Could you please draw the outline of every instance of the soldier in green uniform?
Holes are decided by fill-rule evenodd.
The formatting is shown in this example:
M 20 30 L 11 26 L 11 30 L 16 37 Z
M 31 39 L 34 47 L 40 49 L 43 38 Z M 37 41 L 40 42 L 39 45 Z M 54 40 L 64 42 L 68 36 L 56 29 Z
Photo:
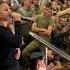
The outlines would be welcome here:
M 33 0 L 33 4 L 32 4 L 31 8 L 33 12 L 33 14 L 34 16 L 40 14 L 40 9 L 39 4 L 39 0 Z
M 50 3 L 49 5 L 48 3 L 44 5 L 43 8 L 43 13 L 38 15 L 35 20 L 32 26 L 32 31 L 36 33 L 44 39 L 49 42 L 50 42 L 51 36 L 51 35 L 53 28 L 54 21 L 51 16 Z M 29 42 L 29 46 L 28 44 L 25 49 L 22 51 L 24 57 L 25 54 L 26 55 L 30 55 L 31 51 L 32 51 L 42 46 L 42 45 L 39 41 L 36 40 L 32 41 L 30 44 Z
M 27 17 L 32 17 L 32 12 L 31 8 L 32 2 L 31 0 L 22 0 L 22 7 L 18 9 L 18 13 L 22 14 L 22 16 Z
M 69 53 L 70 54 L 69 50 L 70 42 L 70 29 L 69 31 L 70 27 L 70 7 L 66 9 L 57 13 L 57 16 L 62 17 L 60 16 L 65 16 L 67 19 L 67 23 L 65 31 L 66 30 L 68 31 L 64 32 L 64 39 L 66 43 L 67 48 L 66 46 L 67 50 L 66 49 L 67 53 Z M 69 30 L 67 30 L 67 29 L 68 29 Z
M 24 17 L 32 18 L 32 14 L 33 14 L 31 9 L 32 1 L 30 0 L 22 0 L 22 4 L 23 4 L 21 8 L 19 8 L 17 12 L 19 13 Z M 30 29 L 31 30 L 32 23 L 30 21 L 24 20 L 23 19 L 22 25 L 22 30 L 21 28 L 22 32 L 21 30 L 22 34 L 22 36 L 24 37 L 25 47 L 31 40 L 32 42 L 32 38 L 29 34 Z
M 69 38 L 68 40 L 70 33 L 69 29 L 70 29 L 69 19 L 67 15 L 65 15 L 63 16 L 57 17 L 55 21 L 56 24 L 55 25 L 54 33 L 52 38 L 54 38 L 52 40 L 54 45 L 55 45 L 60 48 L 67 51 L 66 49 L 67 49 L 70 44 L 69 42 L 70 42 Z M 69 50 L 69 49 L 68 48 L 68 50 Z
M 51 40 L 54 45 L 58 47 L 59 47 L 63 48 L 61 47 L 62 41 L 62 29 L 63 29 L 65 25 L 64 24 L 64 19 L 61 17 L 54 17 L 55 22 L 53 31 Z

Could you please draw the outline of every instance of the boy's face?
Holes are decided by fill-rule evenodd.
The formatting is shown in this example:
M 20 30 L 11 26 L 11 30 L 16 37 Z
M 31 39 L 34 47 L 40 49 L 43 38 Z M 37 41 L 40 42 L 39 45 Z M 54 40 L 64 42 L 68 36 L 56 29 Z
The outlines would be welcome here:
M 31 7 L 32 1 L 33 0 L 25 0 L 24 3 L 24 5 L 28 6 L 26 7 Z
M 43 8 L 43 14 L 47 16 L 50 16 L 51 14 L 51 9 L 45 6 Z
M 64 17 L 59 17 L 59 23 L 64 25 L 65 24 L 67 23 L 67 19 Z
M 58 6 L 57 2 L 52 2 L 52 9 L 57 10 L 57 6 Z

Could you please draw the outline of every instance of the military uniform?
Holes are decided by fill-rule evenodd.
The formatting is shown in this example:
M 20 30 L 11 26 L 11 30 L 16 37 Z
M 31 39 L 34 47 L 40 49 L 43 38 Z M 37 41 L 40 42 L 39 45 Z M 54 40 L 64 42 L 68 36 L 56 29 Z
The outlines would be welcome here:
M 63 20 L 66 21 L 62 23 L 58 22 L 62 20 L 56 21 L 55 28 L 56 26 L 56 31 L 54 32 L 54 36 L 52 37 L 54 41 L 53 40 L 53 44 L 60 48 L 64 50 L 68 53 L 69 53 L 70 40 L 69 38 L 70 36 L 70 29 L 69 31 L 70 27 L 69 20 L 69 15 L 65 15 L 61 16 L 66 19 Z
M 64 26 L 63 24 L 61 25 L 58 20 L 59 19 L 55 19 L 54 30 L 53 30 L 51 39 L 52 45 L 53 43 L 56 47 L 60 47 L 62 43 L 62 34 L 60 32 Z
M 31 7 L 32 10 L 34 15 L 36 15 L 40 14 L 40 10 L 39 5 L 34 5 L 34 3 Z
M 40 14 L 36 17 L 35 21 L 38 27 L 39 28 L 43 28 L 47 29 L 49 25 L 50 26 L 54 26 L 53 25 L 54 22 L 52 18 L 47 18 L 49 17 L 42 15 L 44 14 Z M 33 51 L 38 48 L 41 48 L 42 50 L 41 46 L 42 48 L 42 45 L 39 41 L 35 40 L 33 41 L 28 45 L 26 47 L 22 52 L 23 56 L 26 55 L 30 55 L 32 51 Z M 37 34 L 47 41 L 50 42 L 50 37 Z
M 32 17 L 32 12 L 31 8 L 28 8 L 22 7 L 20 8 L 19 8 L 17 12 L 21 14 L 23 15 L 21 16 L 28 17 Z
M 65 15 L 63 16 L 69 15 L 65 18 L 68 18 L 69 22 L 68 23 L 67 29 L 68 27 L 70 30 L 70 8 L 68 8 L 64 10 L 57 13 L 57 16 L 62 16 Z M 64 41 L 67 43 L 65 45 L 67 48 L 66 52 L 70 54 L 70 51 L 69 53 L 70 50 L 69 51 L 70 48 L 69 49 L 70 43 L 70 37 L 69 39 L 70 35 L 70 31 L 66 31 L 68 32 L 64 33 Z

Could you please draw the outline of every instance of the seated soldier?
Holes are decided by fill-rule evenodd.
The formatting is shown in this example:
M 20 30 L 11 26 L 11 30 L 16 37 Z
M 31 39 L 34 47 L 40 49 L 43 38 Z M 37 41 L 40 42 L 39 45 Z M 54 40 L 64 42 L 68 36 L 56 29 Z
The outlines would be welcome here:
M 37 16 L 32 26 L 32 31 L 36 33 L 47 41 L 50 42 L 51 35 L 53 28 L 54 21 L 51 16 L 51 14 L 50 5 L 48 3 L 44 5 L 42 11 L 43 9 L 43 13 Z M 23 55 L 27 55 L 28 54 L 35 49 L 41 46 L 42 45 L 39 41 L 35 40 L 33 41 L 28 45 L 26 47 L 23 51 L 23 53 L 22 51 Z
M 44 5 L 42 9 L 42 12 L 44 13 L 39 14 L 36 18 L 32 26 L 32 31 L 36 33 L 44 39 L 49 42 L 50 42 L 52 30 L 53 30 L 53 26 L 54 22 L 51 16 L 51 7 L 50 9 L 51 5 L 48 3 Z M 38 48 L 40 49 L 40 52 L 41 50 L 43 54 L 45 52 L 44 48 L 45 49 L 43 44 L 36 40 L 32 41 L 31 43 L 28 43 L 30 44 L 25 47 L 27 48 L 24 48 L 24 50 L 22 52 L 24 58 L 26 58 L 24 56 L 30 56 L 30 53 L 31 55 L 33 51 Z

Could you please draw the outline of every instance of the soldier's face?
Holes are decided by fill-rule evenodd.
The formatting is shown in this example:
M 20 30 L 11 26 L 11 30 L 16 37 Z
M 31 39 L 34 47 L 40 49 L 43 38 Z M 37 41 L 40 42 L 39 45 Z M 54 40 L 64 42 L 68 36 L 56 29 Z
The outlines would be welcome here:
M 31 7 L 32 1 L 33 0 L 26 0 L 25 2 L 24 0 L 24 5 L 28 6 L 26 7 Z
M 44 5 L 43 10 L 44 15 L 49 16 L 51 15 L 51 11 L 50 8 L 49 8 L 45 6 Z
M 59 17 L 59 23 L 64 25 L 65 24 L 67 23 L 67 19 L 63 17 Z
M 52 9 L 57 10 L 57 6 L 58 6 L 57 2 L 52 2 Z

